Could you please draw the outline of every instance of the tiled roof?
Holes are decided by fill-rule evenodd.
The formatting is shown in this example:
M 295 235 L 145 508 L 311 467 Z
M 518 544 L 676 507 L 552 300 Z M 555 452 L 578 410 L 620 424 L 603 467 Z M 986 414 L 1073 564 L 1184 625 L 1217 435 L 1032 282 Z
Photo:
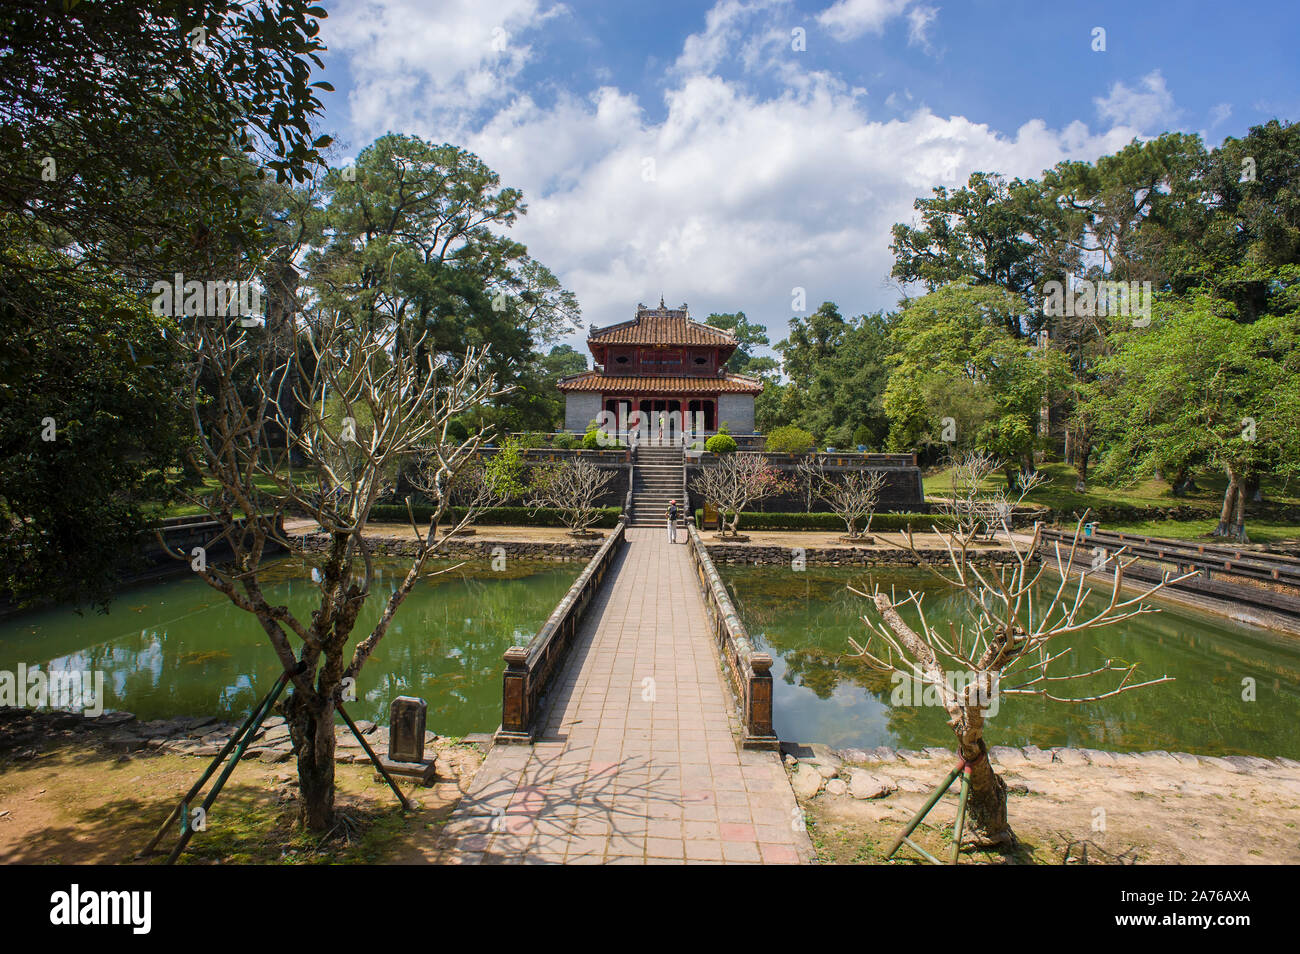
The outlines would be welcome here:
M 656 344 L 734 346 L 738 343 L 734 334 L 690 319 L 685 307 L 679 309 L 657 308 L 653 309 L 639 306 L 633 320 L 601 328 L 593 328 L 588 337 L 589 344 Z
M 674 393 L 706 394 L 721 393 L 746 393 L 757 394 L 762 391 L 762 382 L 755 378 L 729 373 L 724 376 L 652 376 L 606 375 L 598 371 L 593 370 L 559 379 L 556 387 L 562 391 L 601 392 L 619 392 L 635 394 Z

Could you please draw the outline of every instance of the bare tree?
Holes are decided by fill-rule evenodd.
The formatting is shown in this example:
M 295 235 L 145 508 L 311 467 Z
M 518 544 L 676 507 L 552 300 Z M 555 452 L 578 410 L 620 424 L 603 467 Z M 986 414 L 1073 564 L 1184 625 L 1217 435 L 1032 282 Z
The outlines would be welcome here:
M 410 485 L 434 502 L 444 497 L 454 509 L 454 521 L 460 530 L 478 520 L 488 508 L 501 505 L 523 493 L 525 488 L 520 481 L 522 458 L 518 442 L 507 437 L 496 453 L 489 456 L 481 451 L 476 454 L 453 474 L 445 466 L 437 448 L 426 448 L 416 453 L 416 463 L 406 477 Z M 445 483 L 439 485 L 440 476 Z
M 868 533 L 887 477 L 884 472 L 876 470 L 853 470 L 827 473 L 823 459 L 810 456 L 800 461 L 797 468 L 807 479 L 812 493 L 826 501 L 837 515 L 846 522 L 848 538 L 860 539 Z M 861 531 L 856 527 L 859 520 L 865 521 Z
M 938 512 L 947 516 L 958 534 L 974 536 L 982 526 L 992 536 L 999 528 L 1009 535 L 1014 509 L 1030 492 L 1047 481 L 1041 472 L 1023 472 L 1019 477 L 1017 491 L 1013 499 L 1011 490 L 1006 485 L 986 490 L 986 478 L 1004 468 L 1005 462 L 983 451 L 972 451 L 953 458 L 950 479 L 950 499 L 938 504 Z
M 536 468 L 531 476 L 529 505 L 535 508 L 550 507 L 560 510 L 563 521 L 573 536 L 587 535 L 600 514 L 597 501 L 614 476 L 614 471 L 603 470 L 579 455 L 573 459 Z
M 870 600 L 876 614 L 862 617 L 871 635 L 861 644 L 851 639 L 855 652 L 875 669 L 901 673 L 925 686 L 935 686 L 956 738 L 959 755 L 970 766 L 969 831 L 972 844 L 985 847 L 1006 846 L 1015 841 L 1007 816 L 1006 785 L 988 762 L 984 725 L 991 704 L 1001 705 L 1000 696 L 1031 695 L 1065 703 L 1088 703 L 1171 680 L 1168 676 L 1134 682 L 1138 664 L 1118 664 L 1113 660 L 1087 671 L 1063 671 L 1052 663 L 1072 655 L 1068 637 L 1157 610 L 1142 603 L 1149 595 L 1184 577 L 1169 577 L 1129 598 L 1121 596 L 1125 570 L 1136 558 L 1125 559 L 1121 549 L 1101 563 L 1076 562 L 1083 520 L 1068 548 L 1055 543 L 1052 559 L 1034 563 L 1040 535 L 1037 527 L 1028 547 L 1007 535 L 1013 558 L 1007 563 L 981 569 L 967 557 L 974 530 L 945 533 L 950 566 L 946 569 L 927 567 L 941 580 L 970 594 L 960 624 L 948 624 L 942 631 L 927 620 L 920 591 L 898 600 L 894 593 L 851 591 Z M 1092 591 L 1086 583 L 1089 571 L 1109 572 L 1109 595 L 1101 609 L 1087 601 Z M 1100 689 L 1069 696 L 1067 683 L 1098 678 L 1108 680 Z M 1045 569 L 1053 568 L 1060 580 L 1039 588 Z M 916 620 L 909 622 L 899 611 L 911 603 Z M 918 556 L 909 530 L 906 547 Z
M 182 344 L 190 357 L 190 381 L 185 397 L 198 437 L 194 464 L 219 487 L 215 495 L 195 500 L 223 528 L 219 538 L 234 551 L 229 566 L 197 558 L 190 564 L 204 580 L 258 620 L 284 670 L 292 674 L 292 690 L 283 707 L 296 753 L 300 788 L 300 822 L 312 831 L 329 831 L 334 825 L 334 712 L 388 630 L 394 616 L 439 547 L 435 530 L 448 505 L 447 486 L 489 435 L 482 429 L 458 443 L 448 437 L 448 422 L 506 392 L 486 372 L 487 350 L 470 350 L 452 371 L 425 357 L 421 340 L 329 313 L 303 328 L 286 321 L 276 342 L 229 319 L 199 319 L 184 329 Z M 408 572 L 386 601 L 376 624 L 349 650 L 357 618 L 372 589 L 372 549 L 364 534 L 373 503 L 392 483 L 402 461 L 422 446 L 434 446 L 435 511 L 422 532 L 406 504 L 419 546 Z M 299 537 L 283 532 L 286 513 L 310 515 L 327 537 L 318 583 L 320 594 L 308 618 L 270 601 L 260 580 L 266 553 L 276 545 L 302 553 Z M 300 419 L 292 423 L 281 393 L 285 378 L 292 380 Z M 293 458 L 307 463 L 295 470 Z
M 736 536 L 741 512 L 750 504 L 788 489 L 790 484 L 777 469 L 768 464 L 761 454 L 753 452 L 738 452 L 719 456 L 716 461 L 705 465 L 691 484 L 691 489 L 717 508 L 723 523 L 722 536 Z

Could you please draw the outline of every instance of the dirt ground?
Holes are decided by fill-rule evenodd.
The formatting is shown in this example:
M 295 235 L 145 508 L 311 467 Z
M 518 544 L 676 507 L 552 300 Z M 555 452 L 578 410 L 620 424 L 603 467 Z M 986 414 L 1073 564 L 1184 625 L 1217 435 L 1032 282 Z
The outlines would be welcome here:
M 212 808 L 206 831 L 196 833 L 178 863 L 397 863 L 442 861 L 441 829 L 483 759 L 476 746 L 457 745 L 438 748 L 440 781 L 427 788 L 417 787 L 411 779 L 397 779 L 404 793 L 418 808 L 406 813 L 375 770 L 363 764 L 338 764 L 336 806 L 346 825 L 325 842 L 296 830 L 296 775 L 292 762 L 277 764 L 241 761 Z M 85 738 L 69 740 L 57 739 L 22 761 L 0 754 L 0 864 L 93 864 L 160 863 L 165 854 L 141 860 L 135 858 L 209 763 L 209 759 L 151 752 L 114 753 Z M 180 832 L 166 834 L 159 848 L 170 850 Z
M 1300 864 L 1300 769 L 1274 768 L 1238 773 L 1204 762 L 1184 765 L 1166 754 L 1147 755 L 1108 765 L 1018 761 L 998 768 L 1010 787 L 1009 818 L 1020 844 L 1014 853 L 963 852 L 960 863 L 1221 864 Z M 887 797 L 868 801 L 824 792 L 803 800 L 810 835 L 822 863 L 881 863 L 896 837 L 952 767 L 953 758 L 859 764 L 867 771 L 900 786 Z M 958 788 L 956 784 L 911 837 L 943 861 L 950 856 Z M 921 857 L 904 845 L 893 863 L 922 863 Z

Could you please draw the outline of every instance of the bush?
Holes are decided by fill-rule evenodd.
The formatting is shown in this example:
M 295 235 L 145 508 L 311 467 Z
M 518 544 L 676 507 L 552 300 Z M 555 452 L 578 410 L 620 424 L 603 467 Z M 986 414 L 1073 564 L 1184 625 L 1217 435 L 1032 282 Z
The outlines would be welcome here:
M 554 508 L 533 508 L 521 506 L 505 506 L 486 509 L 472 525 L 521 525 L 555 527 L 565 527 L 561 510 Z M 371 510 L 371 522 L 391 522 L 409 523 L 406 505 L 402 503 L 374 504 Z M 622 507 L 600 507 L 595 526 L 605 528 L 615 527 Z M 431 504 L 413 502 L 412 509 L 417 522 L 427 521 L 432 515 L 434 508 Z M 444 525 L 453 525 L 464 513 L 463 508 L 451 507 L 444 516 Z
M 734 453 L 738 448 L 736 441 L 727 434 L 720 431 L 707 440 L 705 446 L 706 451 L 717 454 L 722 455 Z
M 729 435 L 729 426 L 727 421 L 723 421 L 719 423 L 717 430 L 717 434 L 724 435 Z
M 564 433 L 556 435 L 552 443 L 556 449 L 573 449 L 576 447 L 581 446 L 582 440 L 575 435 Z
M 780 512 L 772 513 L 746 512 L 741 515 L 740 525 L 746 530 L 811 530 L 846 531 L 845 521 L 835 513 L 814 513 Z M 955 528 L 952 519 L 941 514 L 887 513 L 877 513 L 872 520 L 871 531 L 903 531 L 910 525 L 915 533 L 928 532 L 934 527 L 944 530 Z M 696 510 L 697 526 L 704 527 L 703 510 Z
M 854 431 L 852 436 L 852 440 L 855 450 L 858 446 L 871 447 L 873 437 L 871 430 L 864 424 L 857 427 Z
M 835 428 L 827 432 L 826 437 L 826 442 L 828 446 L 833 446 L 841 451 L 855 449 L 855 444 L 852 433 L 847 426 Z
M 464 422 L 459 419 L 452 419 L 447 424 L 446 432 L 448 439 L 459 443 L 467 439 L 469 432 L 467 427 Z
M 765 447 L 768 452 L 800 454 L 807 453 L 815 448 L 815 440 L 813 435 L 809 432 L 793 425 L 787 425 L 773 429 L 767 436 Z

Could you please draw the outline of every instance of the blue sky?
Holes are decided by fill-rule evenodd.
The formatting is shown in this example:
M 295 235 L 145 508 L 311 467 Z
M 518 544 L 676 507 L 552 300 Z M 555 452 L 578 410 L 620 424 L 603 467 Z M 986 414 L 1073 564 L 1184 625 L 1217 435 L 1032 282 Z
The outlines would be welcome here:
M 688 302 L 694 315 L 741 309 L 783 336 L 795 287 L 806 288 L 810 308 L 829 298 L 849 314 L 894 306 L 901 290 L 890 282 L 889 226 L 912 218 L 911 201 L 937 184 L 955 185 L 976 169 L 1030 177 L 1063 158 L 1088 159 L 1169 129 L 1200 133 L 1211 145 L 1269 118 L 1293 119 L 1300 110 L 1300 4 L 1278 0 L 1254 4 L 952 0 L 662 0 L 650 3 L 526 0 L 325 0 L 326 74 L 337 92 L 325 95 L 325 127 L 342 141 L 345 160 L 388 129 L 469 147 L 526 196 L 531 210 L 514 231 L 578 296 L 588 322 L 602 325 L 627 318 L 638 301 Z M 1105 52 L 1093 50 L 1096 27 L 1105 29 Z

